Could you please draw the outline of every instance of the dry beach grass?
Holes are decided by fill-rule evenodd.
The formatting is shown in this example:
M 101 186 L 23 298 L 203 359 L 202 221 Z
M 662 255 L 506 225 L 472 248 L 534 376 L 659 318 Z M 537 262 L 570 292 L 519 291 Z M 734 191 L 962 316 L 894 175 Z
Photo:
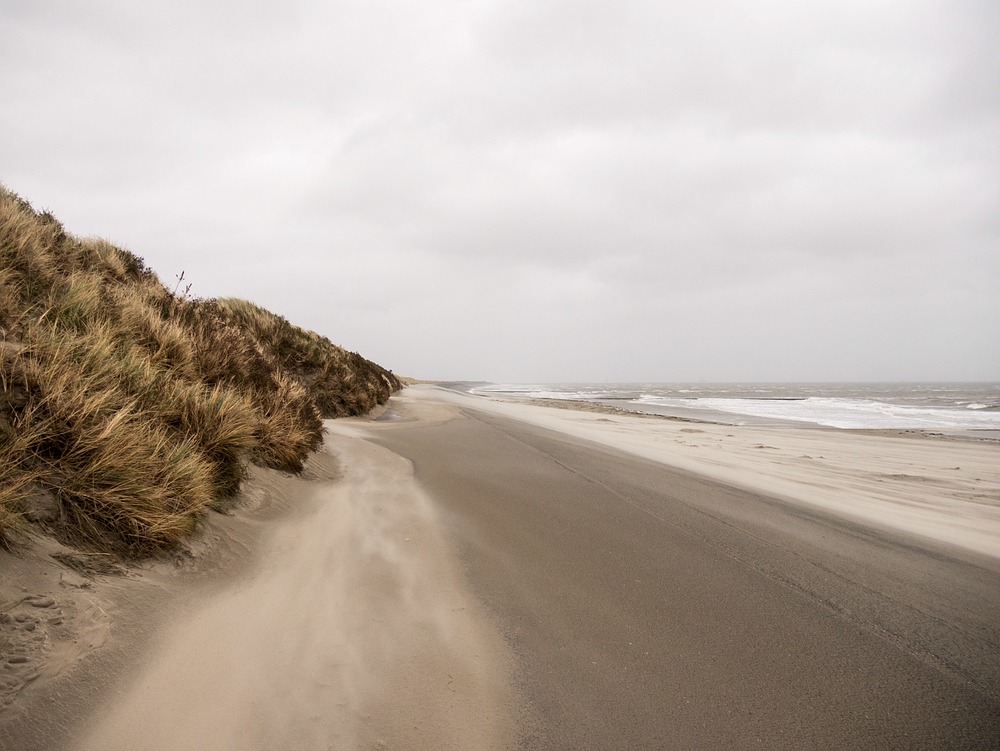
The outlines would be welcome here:
M 195 300 L 168 290 L 140 258 L 103 240 L 70 236 L 50 213 L 40 213 L 8 190 L 0 188 L 0 540 L 9 547 L 30 524 L 80 548 L 139 558 L 171 544 L 191 532 L 205 509 L 223 505 L 238 492 L 248 462 L 295 473 L 322 438 L 322 417 L 365 413 L 401 386 L 394 374 L 249 302 L 238 300 Z

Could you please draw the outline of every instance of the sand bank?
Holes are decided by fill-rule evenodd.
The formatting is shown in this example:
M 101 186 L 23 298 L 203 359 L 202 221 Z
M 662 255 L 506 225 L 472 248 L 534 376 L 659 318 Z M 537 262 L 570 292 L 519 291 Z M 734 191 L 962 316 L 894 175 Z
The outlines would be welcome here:
M 971 440 L 956 436 L 915 431 L 893 434 L 808 427 L 731 426 L 522 404 L 437 389 L 435 398 L 509 417 L 699 474 L 730 484 L 817 506 L 875 524 L 909 532 L 993 556 L 1000 556 L 1000 442 Z M 415 385 L 413 392 L 434 388 Z

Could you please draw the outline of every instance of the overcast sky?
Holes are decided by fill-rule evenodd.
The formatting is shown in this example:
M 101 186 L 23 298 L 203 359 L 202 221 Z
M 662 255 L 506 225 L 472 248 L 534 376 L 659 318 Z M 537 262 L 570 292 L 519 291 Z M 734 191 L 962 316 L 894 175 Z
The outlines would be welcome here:
M 140 255 L 169 283 L 184 270 L 195 295 L 247 297 L 404 375 L 501 381 L 1000 380 L 1000 5 L 993 0 L 690 1 L 338 2 L 0 0 L 0 181 L 80 234 L 106 237 Z

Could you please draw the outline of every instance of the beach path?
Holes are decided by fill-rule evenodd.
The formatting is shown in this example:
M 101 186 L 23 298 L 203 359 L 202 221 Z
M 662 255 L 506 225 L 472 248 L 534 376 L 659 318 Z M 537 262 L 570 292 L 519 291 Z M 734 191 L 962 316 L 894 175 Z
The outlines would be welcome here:
M 292 518 L 280 521 L 249 574 L 236 584 L 210 595 L 190 613 L 163 628 L 150 651 L 150 659 L 98 714 L 76 748 L 89 750 L 158 751 L 205 749 L 216 751 L 292 749 L 415 749 L 463 751 L 513 747 L 514 729 L 507 649 L 467 589 L 431 503 L 414 482 L 410 462 L 353 434 L 348 423 L 329 421 L 326 443 L 328 477 L 307 477 L 300 497 L 290 500 L 302 507 Z

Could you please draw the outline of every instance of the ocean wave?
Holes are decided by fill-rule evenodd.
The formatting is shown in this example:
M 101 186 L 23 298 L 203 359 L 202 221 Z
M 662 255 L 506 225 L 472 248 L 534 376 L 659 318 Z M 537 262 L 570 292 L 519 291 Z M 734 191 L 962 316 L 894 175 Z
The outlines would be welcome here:
M 805 422 L 839 428 L 880 429 L 919 429 L 1000 430 L 1000 384 L 767 384 L 563 383 L 493 384 L 475 386 L 470 393 L 498 398 L 585 401 L 614 405 L 641 412 L 648 411 L 732 422 L 742 415 L 748 419 Z M 723 420 L 723 414 L 735 417 Z
M 522 398 L 545 399 L 556 399 L 582 401 L 619 398 L 615 391 L 574 390 L 545 385 L 523 384 L 491 384 L 470 389 L 469 393 L 487 396 L 513 396 Z
M 890 403 L 873 400 L 820 397 L 767 399 L 747 398 L 729 399 L 721 398 L 674 399 L 645 394 L 633 402 L 638 406 L 680 407 L 779 420 L 806 422 L 844 429 L 959 429 L 1000 430 L 1000 413 L 941 407 L 923 407 Z

